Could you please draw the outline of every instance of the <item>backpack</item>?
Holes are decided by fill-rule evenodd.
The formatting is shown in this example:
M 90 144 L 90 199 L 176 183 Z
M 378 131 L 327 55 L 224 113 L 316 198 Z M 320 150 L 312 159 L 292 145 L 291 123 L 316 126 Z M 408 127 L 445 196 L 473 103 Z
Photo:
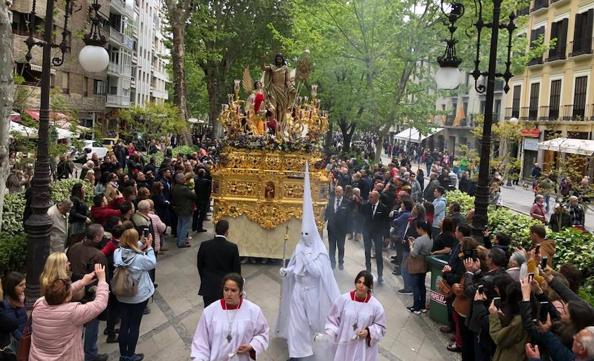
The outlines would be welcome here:
M 124 266 L 119 266 L 115 268 L 113 276 L 111 280 L 111 290 L 114 295 L 118 297 L 132 297 L 136 295 L 138 291 L 138 283 L 133 277 L 128 267 Z

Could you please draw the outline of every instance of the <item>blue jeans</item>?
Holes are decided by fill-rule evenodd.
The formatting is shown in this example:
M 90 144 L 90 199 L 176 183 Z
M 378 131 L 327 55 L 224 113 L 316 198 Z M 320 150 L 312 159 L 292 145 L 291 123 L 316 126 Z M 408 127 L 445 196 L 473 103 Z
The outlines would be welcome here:
M 410 274 L 412 280 L 413 296 L 413 308 L 416 310 L 426 309 L 426 292 L 425 279 L 426 273 L 419 273 L 417 274 Z
M 121 321 L 120 326 L 119 339 L 118 337 L 119 345 L 120 355 L 124 357 L 130 357 L 134 355 L 139 335 L 139 330 L 144 310 L 147 304 L 148 300 L 135 304 L 119 303 Z
M 403 289 L 409 292 L 413 291 L 412 290 L 412 281 L 411 276 L 408 272 L 407 267 L 400 267 L 401 275 L 403 279 L 403 285 L 404 283 Z M 410 252 L 409 248 L 407 244 L 405 244 L 403 248 L 403 253 L 402 259 L 404 260 L 409 256 Z
M 177 229 L 177 233 L 176 242 L 178 247 L 180 247 L 184 245 L 189 232 L 189 228 L 191 224 L 192 220 L 192 215 L 184 216 L 179 215 L 181 216 L 178 216 Z
M 85 361 L 92 361 L 96 359 L 98 354 L 97 342 L 99 325 L 99 319 L 95 319 L 85 324 L 84 343 L 84 347 Z

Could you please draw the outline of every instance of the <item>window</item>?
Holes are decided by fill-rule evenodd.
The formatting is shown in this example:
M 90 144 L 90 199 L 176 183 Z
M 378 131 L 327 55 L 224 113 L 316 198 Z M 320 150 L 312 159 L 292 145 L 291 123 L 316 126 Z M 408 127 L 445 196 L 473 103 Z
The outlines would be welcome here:
M 70 92 L 69 86 L 70 82 L 70 73 L 66 72 L 63 72 L 61 76 L 62 82 L 62 92 L 65 94 L 69 94 Z
M 520 108 L 521 89 L 521 85 L 517 85 L 513 87 L 512 110 L 512 117 L 519 118 Z
M 106 91 L 105 82 L 101 80 L 94 80 L 94 94 L 99 95 L 105 95 L 106 93 Z
M 575 77 L 574 97 L 573 104 L 573 115 L 572 113 L 573 118 L 579 118 L 583 119 L 585 114 L 587 84 L 588 76 Z
M 566 57 L 567 29 L 568 31 L 568 19 L 566 18 L 552 24 L 551 29 L 551 33 L 550 38 L 551 42 L 556 39 L 555 47 L 550 48 L 549 53 L 548 61 L 556 60 L 561 59 L 565 59 Z
M 531 50 L 536 47 L 537 42 L 542 42 L 544 38 L 545 29 L 544 25 L 540 27 L 532 30 L 530 36 L 530 48 Z M 529 65 L 543 64 L 542 58 L 542 55 L 540 56 L 536 56 L 529 61 L 528 64 Z
M 89 82 L 87 77 L 85 75 L 83 78 L 83 96 L 86 97 L 88 96 L 88 88 Z
M 533 83 L 531 84 L 530 95 L 529 112 L 528 117 L 529 120 L 536 120 L 538 115 L 538 111 L 539 93 L 540 83 Z
M 593 20 L 594 8 L 587 11 L 576 15 L 575 21 L 574 34 L 574 38 L 572 48 L 572 56 L 575 56 L 583 54 L 588 54 L 592 52 L 592 36 Z
M 119 49 L 114 47 L 115 48 L 111 48 L 110 55 L 110 62 L 117 65 L 118 63 L 119 65 Z
M 550 93 L 549 106 L 549 112 L 548 116 L 549 120 L 555 120 L 559 118 L 560 97 L 561 93 L 561 85 L 562 79 L 551 81 Z

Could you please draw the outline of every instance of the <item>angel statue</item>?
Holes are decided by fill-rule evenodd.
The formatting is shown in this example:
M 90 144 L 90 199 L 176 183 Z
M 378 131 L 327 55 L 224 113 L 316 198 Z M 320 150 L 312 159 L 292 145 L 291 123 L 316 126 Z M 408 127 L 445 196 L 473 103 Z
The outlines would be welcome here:
M 249 67 L 244 67 L 243 78 L 242 84 L 245 91 L 250 94 L 246 102 L 246 117 L 253 129 L 253 133 L 257 135 L 263 135 L 265 132 L 265 121 L 263 115 L 265 109 L 263 105 L 266 97 L 264 91 L 262 82 L 259 80 L 254 81 L 251 76 Z
M 294 86 L 291 82 L 290 73 L 283 55 L 279 53 L 275 57 L 274 64 L 265 65 L 261 68 L 265 72 L 264 77 L 264 87 L 268 97 L 268 101 L 275 115 L 278 122 L 282 123 L 284 119 L 285 113 L 292 107 L 291 100 L 296 91 Z

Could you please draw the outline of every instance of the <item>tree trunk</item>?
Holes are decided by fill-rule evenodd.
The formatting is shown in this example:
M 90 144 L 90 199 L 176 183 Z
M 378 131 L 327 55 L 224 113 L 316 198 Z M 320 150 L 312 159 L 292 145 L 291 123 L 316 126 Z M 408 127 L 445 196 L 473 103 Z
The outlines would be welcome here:
M 218 118 L 219 112 L 217 100 L 218 98 L 218 82 L 216 68 L 212 66 L 207 65 L 205 72 L 206 77 L 207 81 L 207 90 L 209 102 L 209 112 L 210 124 L 213 130 L 213 134 L 218 134 L 220 125 L 218 122 Z
M 343 154 L 345 154 L 349 153 L 351 149 L 352 137 L 354 133 L 355 127 L 355 125 L 345 120 L 341 120 L 340 122 L 339 120 L 339 125 L 343 138 L 343 151 L 342 149 Z
M 174 103 L 179 109 L 182 120 L 187 121 L 188 117 L 187 106 L 187 101 L 185 77 L 185 67 L 184 63 L 185 53 L 185 21 L 180 21 L 176 19 L 172 24 L 172 54 L 174 97 Z M 181 141 L 186 144 L 192 144 L 191 135 L 186 128 L 182 133 Z
M 333 122 L 329 122 L 329 126 L 327 131 L 325 135 L 324 146 L 324 153 L 328 155 L 328 154 L 332 153 L 330 152 L 331 148 L 333 139 Z
M 9 174 L 9 150 L 8 146 L 9 140 L 10 122 L 8 121 L 12 108 L 14 92 L 13 71 L 14 61 L 12 51 L 2 51 L 0 58 L 0 116 L 2 121 L 0 121 L 0 231 L 2 227 L 2 216 L 4 200 L 4 195 L 6 187 L 6 180 Z M 2 49 L 12 49 L 12 15 L 9 9 L 7 0 L 0 3 L 0 45 Z
M 383 144 L 384 136 L 383 132 L 379 134 L 378 140 L 376 143 L 376 148 L 374 161 L 375 163 L 379 163 L 381 160 L 381 155 L 383 148 Z

